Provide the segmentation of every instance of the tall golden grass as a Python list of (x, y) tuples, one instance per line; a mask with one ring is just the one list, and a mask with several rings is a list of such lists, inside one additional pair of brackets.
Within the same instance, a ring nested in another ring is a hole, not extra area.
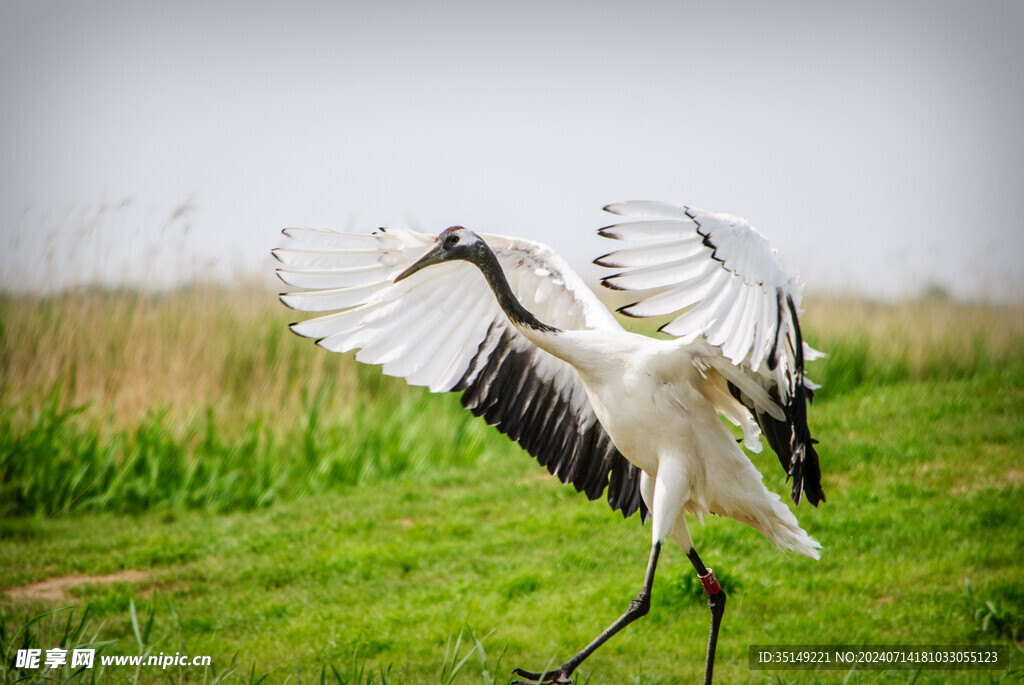
[(259, 410), (290, 419), (301, 406), (300, 394), (329, 380), (344, 398), (359, 382), (353, 364), (338, 355), (329, 354), (292, 335), (286, 326), (294, 317), (265, 286), (224, 289), (210, 284), (159, 294), (125, 291), (85, 290), (48, 297), (6, 295), (0, 301), (3, 325), (0, 337), (0, 375), (3, 379), (0, 404), (29, 409), (40, 406), (55, 387), (61, 390), (65, 404), (88, 405), (86, 411), (116, 425), (132, 424), (151, 409), (167, 410), (173, 418), (212, 408), (222, 421), (239, 421)]
[[(71, 405), (89, 404), (87, 411), (117, 425), (131, 424), (153, 408), (168, 410), (173, 418), (212, 408), (222, 421), (240, 420), (256, 412), (294, 420), (303, 392), (327, 382), (333, 386), (332, 410), (343, 411), (360, 384), (378, 384), (376, 369), (361, 371), (350, 357), (328, 353), (291, 334), (286, 325), (295, 318), (263, 284), (228, 289), (205, 284), (156, 295), (133, 291), (83, 290), (48, 297), (7, 295), (0, 298), (0, 403), (8, 407), (37, 408), (51, 389), (60, 388)], [(979, 364), (989, 367), (1020, 362), (1024, 356), (1024, 305), (961, 304), (947, 299), (921, 299), (889, 304), (854, 299), (807, 299), (803, 322), (807, 341), (825, 352), (857, 345), (876, 366), (899, 364), (897, 376), (919, 381), (950, 367), (953, 374), (971, 372)]]
[(965, 303), (944, 297), (911, 298), (889, 303), (853, 298), (810, 298), (805, 299), (802, 319), (805, 337), (811, 345), (826, 352), (837, 345), (856, 343), (865, 346), (876, 364), (895, 359), (906, 365), (906, 377), (911, 380), (925, 380), (935, 373), (941, 374), (943, 365), (949, 365), (951, 373), (973, 371), (978, 364), (993, 367), (1021, 362), (1024, 358), (1024, 302), (1012, 304)]

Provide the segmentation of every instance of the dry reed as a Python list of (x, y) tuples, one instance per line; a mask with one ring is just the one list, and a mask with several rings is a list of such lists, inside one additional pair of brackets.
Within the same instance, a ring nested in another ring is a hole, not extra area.
[[(269, 416), (294, 417), (302, 391), (330, 382), (337, 393), (335, 411), (344, 406), (361, 382), (372, 382), (377, 370), (358, 371), (349, 357), (329, 354), (290, 334), (286, 325), (296, 316), (278, 302), (275, 294), (260, 286), (226, 289), (211, 285), (192, 287), (161, 295), (127, 291), (84, 290), (49, 297), (6, 296), (1, 299), (2, 331), (0, 338), (0, 401), (5, 406), (37, 407), (52, 388), (61, 388), (69, 404), (90, 404), (89, 410), (119, 425), (130, 424), (152, 409), (168, 409), (173, 417), (212, 408), (224, 420), (240, 420), (258, 410)], [(872, 360), (901, 364), (900, 376), (919, 381), (941, 371), (943, 364), (971, 372), (979, 363), (992, 366), (1021, 359), (1024, 337), (1024, 306), (966, 305), (947, 300), (913, 300), (894, 304), (810, 298), (804, 316), (807, 340), (827, 352), (856, 342)]]

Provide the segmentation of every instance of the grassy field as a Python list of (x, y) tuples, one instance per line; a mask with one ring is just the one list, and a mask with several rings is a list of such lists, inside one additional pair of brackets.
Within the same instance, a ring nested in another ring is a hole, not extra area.
[[(260, 287), (228, 291), (199, 287), (163, 295), (89, 291), (50, 298), (0, 298), (0, 647), (2, 684), (45, 673), (11, 667), (18, 648), (100, 644), (101, 654), (211, 654), (210, 667), (57, 669), (48, 682), (506, 683), (512, 668), (560, 663), (621, 612), (639, 587), (649, 548), (649, 531), (558, 484), (514, 445), (460, 408), (455, 395), (432, 396), (288, 334), (289, 313)], [(822, 457), (827, 504), (796, 510), (803, 526), (824, 545), (821, 562), (779, 553), (749, 527), (716, 518), (692, 527), (696, 544), (729, 593), (717, 668), (718, 682), (1020, 682), (1024, 674), (1024, 530), (1019, 519), (1024, 508), (1024, 308), (968, 305), (933, 298), (896, 304), (827, 300), (807, 302), (806, 338), (831, 355), (813, 365), (810, 376), (825, 384), (809, 414)], [(659, 569), (651, 614), (612, 640), (585, 664), (578, 680), (593, 683), (696, 683), (702, 674), (708, 615), (687, 559), (671, 549)], [(1007, 644), (1013, 651), (1010, 671), (754, 671), (746, 665), (749, 644)], [(772, 490), (788, 492), (773, 454), (754, 456)]]

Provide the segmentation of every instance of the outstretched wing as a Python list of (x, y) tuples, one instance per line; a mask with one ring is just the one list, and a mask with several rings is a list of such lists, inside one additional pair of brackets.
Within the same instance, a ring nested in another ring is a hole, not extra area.
[(599, 235), (633, 243), (596, 259), (595, 264), (620, 271), (601, 280), (603, 285), (614, 290), (641, 291), (637, 301), (618, 310), (632, 317), (674, 316), (658, 330), (688, 342), (706, 341), (736, 368), (725, 375), (741, 372), (757, 381), (768, 393), (776, 407), (741, 389), (741, 383), (729, 381), (729, 391), (749, 409), (793, 483), (792, 499), (798, 503), (803, 493), (813, 505), (825, 499), (821, 489), (818, 456), (806, 422), (806, 407), (815, 386), (804, 377), (804, 362), (821, 355), (803, 342), (798, 318), (800, 290), (779, 264), (768, 241), (743, 219), (687, 207), (655, 202), (626, 202), (606, 206), (605, 211), (636, 220), (600, 228)]
[[(640, 472), (619, 453), (597, 418), (575, 369), (528, 342), (508, 321), (479, 270), (467, 262), (453, 262), (421, 271), (395, 284), (393, 279), (434, 245), (435, 237), (411, 231), (382, 228), (372, 234), (348, 234), (307, 229), (285, 229), (288, 245), (273, 251), (283, 265), (276, 273), (288, 285), (308, 290), (281, 295), (283, 303), (300, 311), (335, 312), (291, 325), (293, 331), (336, 353), (357, 350), (357, 361), (382, 365), (384, 374), (402, 377), (410, 384), (428, 386), (432, 392), (460, 391), (462, 405), (516, 441), (564, 483), (571, 483), (591, 499), (599, 498), (607, 487), (610, 506), (628, 516), (640, 509), (647, 516), (639, 491)], [(546, 245), (485, 234), (519, 300), (543, 322), (565, 329), (620, 329), (618, 322), (576, 275)]]

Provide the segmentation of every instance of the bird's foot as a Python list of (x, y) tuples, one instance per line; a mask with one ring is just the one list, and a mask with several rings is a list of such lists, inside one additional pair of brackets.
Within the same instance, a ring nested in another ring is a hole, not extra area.
[(571, 671), (567, 671), (564, 665), (556, 670), (537, 673), (527, 671), (517, 668), (512, 672), (517, 676), (524, 679), (512, 681), (511, 685), (570, 685), (574, 682), (571, 677)]

